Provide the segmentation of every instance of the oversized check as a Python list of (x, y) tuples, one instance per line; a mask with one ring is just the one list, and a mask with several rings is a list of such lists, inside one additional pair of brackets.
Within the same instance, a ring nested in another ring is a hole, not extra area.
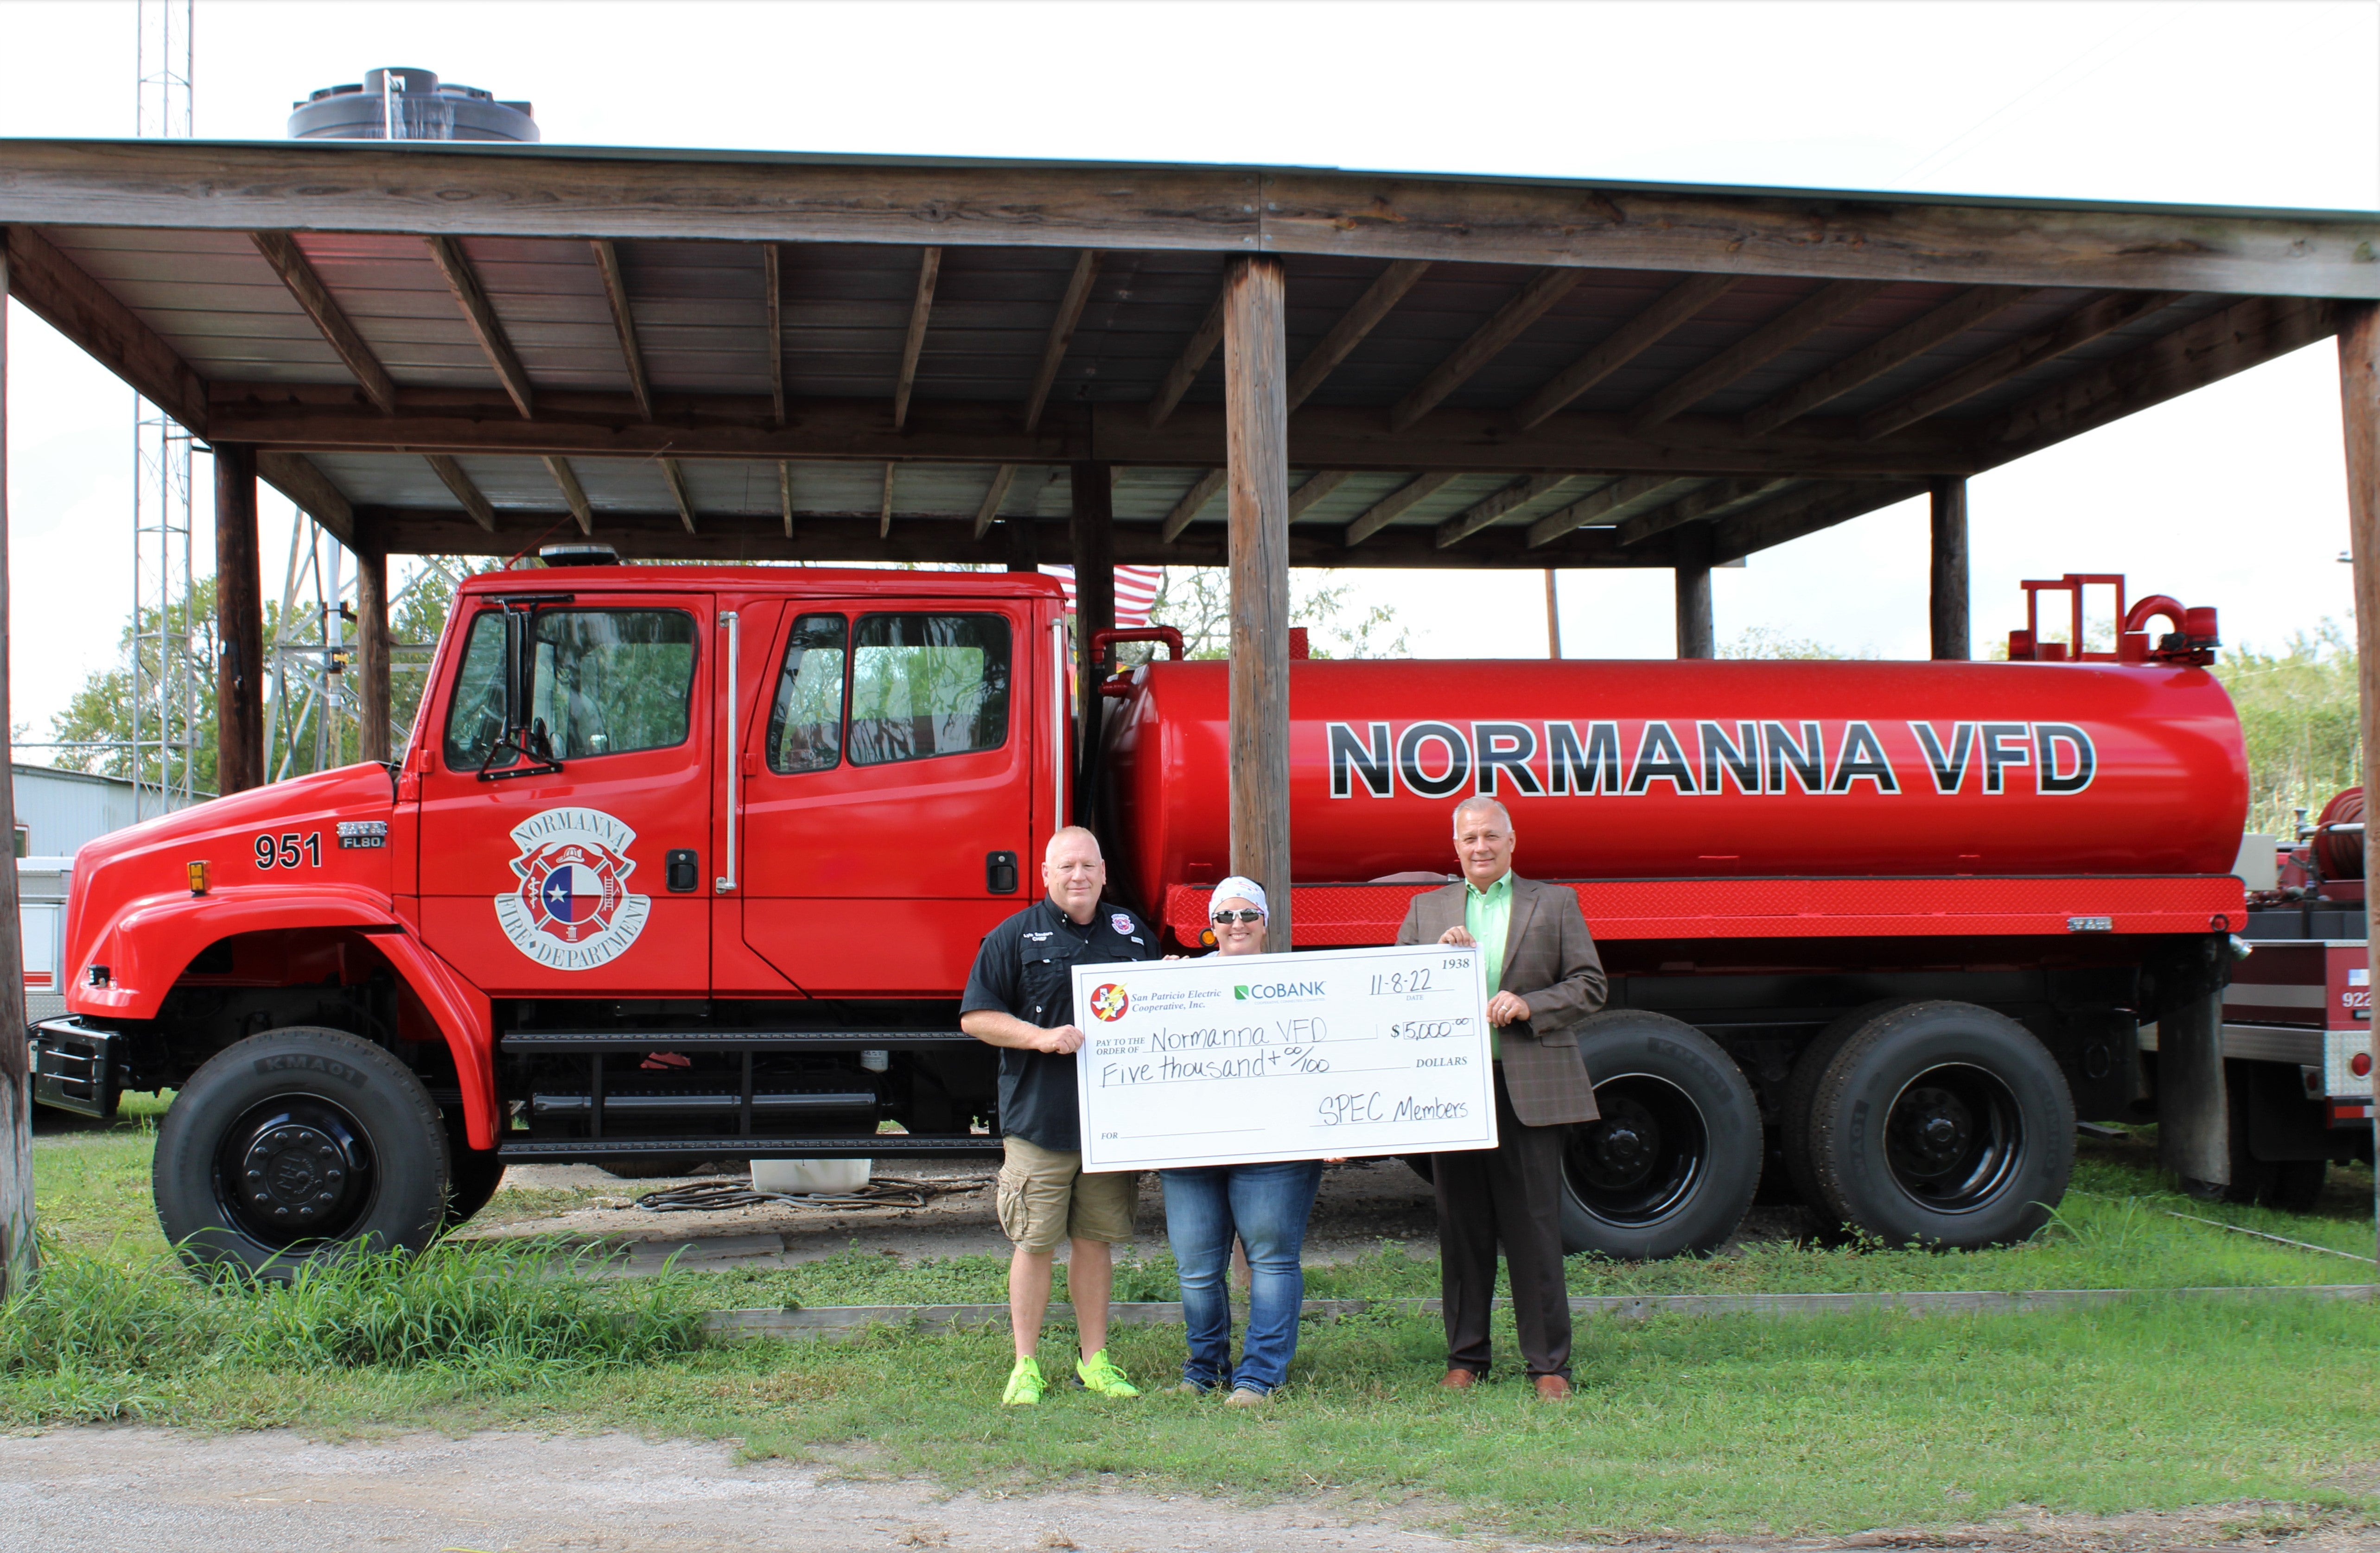
[(1084, 1171), (1099, 1171), (1493, 1147), (1497, 1141), (1488, 1036), (1475, 948), (1430, 945), (1077, 966), (1073, 970), (1075, 1004), (1087, 1039), (1077, 1060)]

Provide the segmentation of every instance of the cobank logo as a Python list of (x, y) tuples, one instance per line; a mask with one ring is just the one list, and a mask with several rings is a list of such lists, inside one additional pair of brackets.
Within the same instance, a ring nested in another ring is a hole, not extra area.
[(1247, 985), (1235, 985), (1234, 989), (1235, 1001), (1274, 1001), (1325, 996), (1326, 985), (1320, 981)]
[(1101, 985), (1092, 992), (1090, 1001), (1091, 1011), (1096, 1018), (1103, 1022), (1115, 1022), (1125, 1013), (1129, 1006), (1129, 994), (1120, 986), (1111, 983)]

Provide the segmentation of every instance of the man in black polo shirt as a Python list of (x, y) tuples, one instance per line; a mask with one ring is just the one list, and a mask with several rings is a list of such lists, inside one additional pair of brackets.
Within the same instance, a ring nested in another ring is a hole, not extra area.
[(1051, 1286), (1053, 1252), (1061, 1240), (1070, 1241), (1069, 1285), (1081, 1342), (1077, 1372), (1086, 1388), (1104, 1396), (1131, 1397), (1139, 1394), (1104, 1352), (1112, 1275), (1111, 1244), (1131, 1239), (1137, 1179), (1133, 1171), (1083, 1174), (1075, 1054), (1086, 1038), (1076, 1021), (1071, 975), (1073, 966), (1158, 958), (1157, 936), (1135, 914), (1100, 898), (1107, 874), (1099, 842), (1087, 830), (1071, 826), (1053, 834), (1044, 856), (1045, 898), (1000, 924), (983, 941), (963, 998), (961, 1029), (1002, 1049), (999, 1100), (1005, 1159), (998, 1179), (997, 1207), (1002, 1227), (1014, 1243), (1010, 1300), (1016, 1356), (1002, 1403), (1038, 1404), (1045, 1389), (1036, 1353)]

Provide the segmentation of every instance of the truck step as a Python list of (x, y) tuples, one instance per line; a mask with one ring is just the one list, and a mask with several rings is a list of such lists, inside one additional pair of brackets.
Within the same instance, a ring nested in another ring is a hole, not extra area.
[[(692, 1112), (738, 1113), (744, 1102), (740, 1093), (605, 1093), (601, 1101), (606, 1115)], [(874, 1092), (762, 1092), (753, 1095), (750, 1108), (758, 1113), (876, 1112), (879, 1101)], [(531, 1099), (531, 1113), (540, 1116), (583, 1115), (595, 1110), (595, 1098), (586, 1093), (535, 1094)]]
[(1002, 1150), (1000, 1137), (985, 1134), (880, 1134), (834, 1137), (711, 1136), (685, 1138), (579, 1139), (506, 1141), (499, 1146), (500, 1158), (507, 1161), (566, 1162), (648, 1155), (698, 1156), (704, 1159), (752, 1157), (780, 1159), (929, 1156), (998, 1156)]

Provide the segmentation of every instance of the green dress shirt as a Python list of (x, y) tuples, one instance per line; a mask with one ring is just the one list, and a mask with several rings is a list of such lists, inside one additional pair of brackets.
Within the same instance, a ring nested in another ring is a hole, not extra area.
[[(1466, 882), (1464, 926), (1478, 946), (1484, 999), (1492, 999), (1499, 989), (1505, 954), (1512, 896), (1510, 870), (1484, 892)], [(1490, 1026), (1491, 1057), (1500, 1061), (1500, 1031)]]

